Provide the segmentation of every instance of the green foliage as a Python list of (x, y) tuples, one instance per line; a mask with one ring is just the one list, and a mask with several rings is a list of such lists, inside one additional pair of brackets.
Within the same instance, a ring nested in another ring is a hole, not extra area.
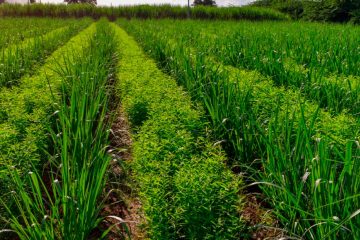
[[(261, 188), (269, 197), (269, 201), (273, 207), (278, 217), (289, 231), (296, 236), (308, 239), (359, 239), (358, 227), (360, 223), (358, 214), (360, 207), (360, 197), (358, 193), (359, 179), (359, 166), (358, 161), (360, 150), (358, 141), (349, 141), (344, 148), (337, 149), (326, 137), (311, 139), (316, 130), (314, 125), (305, 125), (306, 117), (298, 117), (299, 124), (295, 126), (294, 121), (288, 118), (283, 122), (282, 133), (277, 134), (278, 131), (270, 131), (274, 133), (265, 137), (267, 157), (263, 159), (264, 172), (260, 172)], [(270, 124), (271, 129), (279, 129), (279, 123), (274, 122)]]
[[(360, 58), (358, 42), (359, 28), (353, 26), (329, 25), (309, 23), (251, 23), (247, 22), (237, 23), (226, 23), (225, 28), (223, 22), (213, 22), (209, 28), (209, 22), (199, 21), (191, 23), (179, 21), (175, 23), (170, 20), (166, 22), (166, 26), (176, 24), (176, 32), (169, 28), (156, 27), (156, 31), (163, 31), (175, 41), (181, 34), (181, 40), (190, 46), (194, 46), (198, 52), (210, 52), (217, 61), (239, 68), (254, 70), (270, 77), (277, 86), (294, 87), (299, 88), (308, 98), (317, 102), (320, 106), (329, 110), (333, 114), (337, 114), (345, 110), (356, 116), (360, 111), (360, 89), (359, 80)], [(171, 61), (165, 58), (160, 60), (167, 64)]]
[(313, 21), (343, 22), (352, 21), (350, 22), (357, 23), (357, 13), (360, 8), (360, 2), (357, 0), (295, 0), (258, 0), (251, 5), (258, 6), (262, 6), (269, 7), (290, 15), (295, 19), (303, 19)]
[[(12, 185), (8, 185), (9, 181), (7, 170), (9, 166), (15, 166), (19, 170), (20, 174), (30, 171), (34, 167), (38, 167), (46, 161), (48, 157), (46, 150), (52, 148), (48, 144), (50, 139), (47, 133), (53, 119), (54, 110), (53, 105), (54, 101), (53, 97), (58, 95), (54, 91), (60, 87), (59, 77), (58, 73), (54, 70), (56, 66), (64, 66), (64, 55), (70, 50), (82, 56), (81, 52), (82, 46), (86, 47), (84, 40), (87, 34), (91, 35), (94, 31), (94, 27), (91, 27), (72, 39), (64, 46), (55, 51), (46, 61), (44, 65), (32, 76), (23, 77), (20, 85), (11, 89), (3, 88), (0, 95), (0, 108), (5, 119), (1, 122), (0, 133), (0, 172), (4, 173), (1, 177), (0, 186), (2, 193), (0, 197), (8, 199), (8, 193), (12, 190)], [(11, 202), (7, 201), (7, 206), (11, 207)], [(1, 206), (1, 214), (3, 217), (3, 206)]]
[[(230, 31), (236, 36), (255, 31), (247, 29), (239, 32), (233, 32), (237, 24), (228, 23), (229, 31), (222, 22), (218, 28), (205, 22), (201, 24), (188, 22), (183, 24), (189, 34), (183, 34), (181, 24), (173, 21), (132, 21), (120, 22), (143, 46), (145, 50), (158, 61), (165, 71), (173, 75), (191, 94), (194, 99), (203, 104), (211, 122), (213, 131), (225, 148), (235, 164), (243, 166), (246, 171), (254, 167), (254, 184), (260, 185), (288, 235), (299, 238), (316, 239), (358, 239), (360, 197), (356, 189), (359, 181), (358, 169), (360, 124), (357, 115), (351, 116), (345, 112), (335, 112), (334, 116), (313, 102), (306, 100), (300, 87), (292, 84), (286, 88), (277, 85), (294, 82), (294, 76), (290, 75), (281, 82), (273, 83), (271, 78), (276, 77), (279, 72), (273, 71), (270, 78), (259, 73), (271, 65), (262, 65), (279, 52), (283, 54), (281, 36), (274, 31), (274, 39), (280, 47), (261, 53), (273, 40), (265, 41), (257, 45), (258, 50), (245, 46), (240, 53), (236, 50), (237, 44), (242, 45), (241, 40), (233, 44), (226, 40)], [(284, 66), (290, 65), (289, 69), (301, 72), (305, 70), (293, 63), (297, 57), (295, 48), (294, 53)], [(229, 66), (228, 55), (233, 52), (238, 65)], [(340, 77), (336, 75), (335, 79), (329, 78), (328, 83), (336, 82), (340, 88), (345, 83), (335, 80)], [(258, 58), (262, 59), (248, 70), (244, 63), (256, 62)], [(343, 99), (335, 94), (332, 98), (334, 103)], [(224, 38), (218, 42), (213, 41), (223, 34)], [(255, 167), (254, 162), (261, 164), (260, 171)], [(286, 34), (286, 38), (291, 38), (295, 31)], [(325, 69), (331, 69), (332, 64), (324, 64)], [(343, 93), (336, 86), (332, 92)], [(292, 50), (292, 45), (289, 41), (285, 46)], [(323, 64), (319, 59), (312, 64)], [(180, 45), (178, 40), (179, 33), (182, 37)], [(320, 91), (331, 93), (329, 88)], [(346, 105), (350, 109), (357, 106)], [(315, 25), (303, 25), (309, 28)], [(352, 32), (358, 30), (351, 27)]]
[[(50, 164), (50, 183), (45, 183), (37, 172), (29, 172), (30, 177), (21, 178), (17, 171), (10, 169), (10, 175), (15, 186), (15, 192), (12, 196), (20, 213), (19, 218), (12, 209), (6, 208), (11, 213), (10, 226), (20, 239), (87, 239), (102, 220), (99, 214), (102, 208), (99, 198), (103, 192), (107, 167), (110, 160), (107, 150), (107, 146), (109, 131), (109, 123), (106, 119), (110, 92), (107, 87), (108, 80), (113, 74), (115, 42), (113, 38), (113, 34), (107, 22), (102, 21), (97, 24), (95, 36), (85, 44), (82, 55), (78, 55), (74, 52), (67, 52), (63, 65), (59, 65), (55, 68), (59, 75), (63, 92), (56, 115), (56, 128), (52, 134), (53, 142), (55, 146), (56, 153)], [(94, 33), (94, 26), (82, 33), (84, 34)], [(25, 182), (29, 187), (30, 191), (23, 186)]]
[(133, 128), (135, 129), (143, 124), (145, 120), (147, 120), (149, 116), (149, 105), (147, 101), (146, 103), (146, 100), (140, 98), (135, 100), (137, 101), (132, 105), (131, 109), (129, 109), (128, 114), (129, 121), (130, 121)]
[(303, 1), (301, 0), (257, 0), (250, 5), (254, 6), (267, 7), (272, 8), (278, 10), (281, 12), (288, 14), (294, 19), (299, 19), (302, 17), (304, 10)]
[(350, 22), (354, 23), (355, 24), (360, 24), (360, 9), (356, 9), (358, 10), (353, 10), (351, 13), (351, 17), (352, 17)]
[(42, 64), (46, 58), (46, 56), (50, 54), (60, 46), (67, 42), (68, 40), (82, 28), (88, 25), (89, 21), (82, 21), (79, 23), (72, 22), (70, 27), (65, 27), (54, 30), (42, 36), (38, 36), (34, 38), (27, 39), (16, 45), (12, 45), (7, 48), (3, 49), (0, 58), (0, 87), (4, 86), (9, 87), (18, 84), (21, 77), (26, 74), (31, 72), (34, 66)]
[(28, 38), (32, 38), (37, 36), (44, 35), (44, 34), (68, 24), (73, 24), (75, 20), (71, 19), (65, 20), (61, 19), (39, 18), (5, 18), (0, 18), (0, 30), (2, 34), (0, 36), (0, 49), (8, 47), (9, 45), (13, 45), (18, 43)]
[(148, 59), (142, 52), (135, 42), (124, 31), (117, 27), (116, 33), (120, 43), (119, 50), (121, 59), (118, 70), (119, 82), (119, 94), (122, 98), (123, 107), (128, 115), (139, 108), (139, 102), (146, 103), (148, 116), (138, 128), (138, 132), (134, 135), (133, 166), (136, 179), (140, 186), (140, 193), (149, 228), (147, 229), (151, 239), (177, 239), (181, 237), (188, 239), (237, 239), (241, 236), (243, 228), (239, 215), (240, 202), (238, 194), (241, 184), (224, 164), (224, 156), (217, 146), (212, 145), (206, 140), (204, 130), (207, 123), (203, 121), (203, 113), (192, 106), (189, 96), (176, 85), (175, 81), (160, 71), (152, 60)]
[(193, 5), (196, 6), (202, 5), (203, 6), (216, 6), (216, 2), (213, 0), (194, 0)]
[[(107, 7), (96, 7), (90, 4), (68, 4), (70, 5), (47, 4), (15, 5), (5, 4), (0, 6), (0, 16), (26, 16), (49, 17), (74, 17), (78, 18), (85, 17), (91, 17), (97, 19), (102, 17), (106, 17), (113, 20), (117, 18), (139, 18), (144, 19), (153, 18), (157, 19), (161, 18), (188, 19), (188, 8), (186, 7), (166, 5), (156, 6), (147, 5), (131, 6)], [(205, 6), (198, 6), (198, 7), (191, 9), (191, 17), (197, 19), (212, 19), (235, 20), (241, 19), (258, 20), (289, 20), (288, 16), (276, 10), (257, 7), (237, 7), (217, 8)]]
[(318, 21), (346, 22), (350, 20), (352, 16), (352, 12), (356, 12), (360, 9), (360, 5), (359, 1), (355, 0), (323, 0), (319, 1), (304, 1), (304, 18), (309, 20)]

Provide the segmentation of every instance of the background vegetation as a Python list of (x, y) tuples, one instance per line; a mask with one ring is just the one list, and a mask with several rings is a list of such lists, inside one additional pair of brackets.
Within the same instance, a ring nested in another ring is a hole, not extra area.
[[(0, 7), (0, 16), (15, 16), (54, 17), (74, 17), (78, 18), (85, 17), (91, 17), (97, 19), (102, 17), (106, 17), (113, 20), (117, 18), (139, 18), (143, 19), (150, 18), (171, 18), (184, 19), (188, 18), (188, 11), (187, 7), (174, 6), (168, 5), (153, 6), (147, 5), (120, 7), (97, 7), (90, 4), (53, 5), (49, 4), (14, 5), (11, 4), (2, 4)], [(221, 8), (202, 6), (198, 6), (191, 9), (191, 17), (197, 19), (212, 19), (235, 20), (243, 19), (254, 20), (289, 20), (288, 16), (274, 9), (257, 7), (237, 7)]]
[(291, 15), (295, 19), (301, 19), (313, 21), (345, 22), (360, 23), (360, 1), (356, 0), (321, 0), (317, 1), (311, 0), (259, 0), (251, 5), (258, 6), (263, 6), (272, 8)]

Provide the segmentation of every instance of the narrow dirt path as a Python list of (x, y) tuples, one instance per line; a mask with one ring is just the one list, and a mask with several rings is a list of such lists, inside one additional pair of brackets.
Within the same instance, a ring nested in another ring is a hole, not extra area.
[(119, 224), (115, 227), (113, 228), (107, 238), (111, 240), (120, 239), (130, 239), (135, 240), (144, 239), (146, 234), (143, 228), (144, 222), (144, 216), (142, 212), (142, 205), (137, 193), (137, 185), (132, 176), (131, 166), (132, 156), (132, 142), (129, 123), (120, 105), (116, 110), (116, 117), (112, 125), (110, 138), (111, 146), (111, 151), (112, 160), (109, 169), (109, 178), (107, 186), (107, 189), (110, 193), (106, 202), (106, 206), (103, 213), (103, 216), (116, 216), (122, 219), (125, 223), (120, 225), (118, 219), (108, 218), (105, 227), (109, 227), (114, 224)]
[[(121, 211), (121, 215), (128, 225), (131, 235), (131, 239), (137, 240), (138, 239), (143, 239), (145, 234), (141, 228), (141, 224), (144, 223), (144, 217), (142, 211), (142, 207), (141, 202), (137, 194), (136, 189), (136, 184), (133, 179), (131, 169), (124, 169), (128, 171), (124, 175), (125, 184), (123, 184), (125, 197), (125, 203)], [(130, 164), (132, 160), (132, 142), (129, 123), (125, 114), (120, 106), (117, 112), (118, 116), (115, 121), (112, 128), (113, 132), (111, 141), (114, 146), (117, 150), (116, 153), (119, 158), (127, 164)], [(117, 169), (117, 173), (121, 171), (120, 169)]]

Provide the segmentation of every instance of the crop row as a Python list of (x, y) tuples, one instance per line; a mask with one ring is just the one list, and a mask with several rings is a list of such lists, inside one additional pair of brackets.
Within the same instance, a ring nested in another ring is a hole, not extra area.
[[(315, 69), (320, 70), (327, 74), (335, 73), (345, 75), (359, 75), (359, 50), (360, 52), (359, 38), (360, 28), (357, 26), (347, 25), (349, 26), (314, 23), (282, 22), (261, 22), (249, 24), (249, 22), (229, 22), (224, 26), (224, 22), (216, 22), (210, 26), (205, 22), (198, 21), (188, 24), (178, 21), (178, 31), (185, 34), (181, 36), (191, 35), (211, 39), (206, 45), (218, 54), (229, 63), (239, 60), (239, 64), (251, 64), (251, 59), (258, 61), (266, 61), (266, 58), (274, 58), (283, 61), (290, 59), (296, 63), (309, 69)], [(168, 23), (164, 23), (163, 27), (173, 24), (170, 20)]]
[(46, 56), (50, 54), (60, 46), (67, 42), (72, 36), (89, 24), (90, 20), (83, 20), (71, 25), (68, 27), (62, 27), (52, 31), (44, 35), (24, 40), (24, 41), (16, 45), (12, 45), (7, 48), (3, 49), (0, 58), (0, 87), (6, 86), (7, 87), (18, 84), (21, 77), (27, 73), (31, 73), (34, 67), (42, 64), (46, 58)]
[[(165, 32), (168, 38), (178, 39), (179, 32), (183, 42), (200, 52), (210, 53), (219, 62), (236, 67), (257, 71), (272, 78), (276, 85), (290, 86), (298, 88), (310, 99), (316, 101), (319, 105), (335, 114), (340, 113), (345, 110), (357, 117), (360, 111), (360, 82), (358, 70), (360, 61), (359, 56), (360, 47), (358, 36), (359, 28), (351, 26), (344, 27), (338, 26), (301, 23), (226, 23), (215, 23), (208, 27), (206, 22), (197, 21), (190, 23), (164, 21), (162, 25), (156, 27), (156, 31)], [(340, 40), (333, 35), (334, 30), (338, 35), (343, 35), (345, 39)], [(144, 24), (155, 25), (150, 21)], [(172, 28), (173, 24), (178, 25), (176, 29)], [(326, 29), (330, 27), (331, 31)]]
[[(104, 188), (106, 180), (106, 173), (110, 158), (107, 151), (109, 128), (110, 122), (105, 119), (108, 112), (110, 92), (108, 86), (113, 74), (116, 59), (114, 53), (116, 45), (111, 29), (107, 22), (101, 20), (96, 26), (96, 34), (84, 44), (89, 44), (80, 57), (72, 52), (67, 52), (65, 58), (64, 65), (56, 67), (60, 77), (60, 98), (55, 116), (56, 122), (54, 130), (51, 135), (55, 148), (54, 156), (50, 160), (49, 182), (44, 181), (40, 173), (35, 171), (28, 174), (27, 181), (30, 191), (23, 187), (24, 183), (15, 171), (10, 171), (10, 175), (13, 179), (16, 186), (13, 198), (20, 213), (20, 217), (12, 211), (11, 226), (20, 239), (75, 239), (84, 240), (90, 237), (103, 220), (100, 214), (103, 207), (100, 197), (104, 194)], [(106, 232), (101, 236), (97, 235), (101, 239), (105, 236)]]
[[(130, 21), (123, 21), (119, 23), (140, 41), (149, 54), (154, 57), (165, 70), (175, 76), (179, 82), (191, 93), (193, 98), (202, 103), (206, 109), (217, 139), (222, 142), (229, 156), (233, 156), (233, 163), (242, 165), (247, 170), (255, 171), (255, 180), (266, 195), (278, 218), (290, 235), (310, 239), (336, 239), (340, 236), (345, 239), (358, 239), (360, 199), (357, 192), (360, 179), (356, 173), (359, 169), (358, 161), (360, 150), (358, 139), (360, 128), (357, 120), (349, 115), (341, 113), (334, 117), (318, 107), (318, 105), (303, 98), (301, 92), (297, 89), (278, 87), (268, 78), (255, 71), (241, 70), (217, 62), (210, 46), (207, 51), (196, 52), (196, 46), (204, 44), (194, 38), (192, 44), (176, 44), (171, 34), (167, 35), (165, 31), (161, 31), (161, 22), (150, 22), (144, 26), (144, 22)], [(253, 169), (249, 166), (256, 166), (261, 170)], [(255, 165), (251, 164), (255, 160)]]
[(117, 87), (122, 101), (122, 105), (130, 121), (135, 140), (133, 148), (133, 167), (136, 179), (140, 186), (140, 194), (148, 226), (147, 230), (151, 239), (236, 239), (244, 237), (244, 225), (240, 219), (240, 200), (238, 193), (242, 184), (226, 167), (224, 154), (219, 147), (212, 144), (206, 137), (205, 129), (207, 125), (202, 111), (191, 103), (190, 96), (177, 86), (175, 80), (167, 76), (158, 69), (154, 61), (146, 57), (135, 41), (122, 30), (116, 26), (116, 35), (120, 43), (119, 47), (120, 61), (117, 74), (119, 79)]
[(0, 173), (2, 194), (2, 198), (8, 196), (13, 186), (10, 185), (8, 180), (8, 167), (13, 166), (25, 173), (34, 166), (41, 166), (47, 159), (46, 150), (50, 147), (48, 144), (50, 137), (47, 133), (50, 128), (52, 120), (51, 114), (55, 112), (54, 99), (58, 97), (57, 93), (60, 87), (60, 78), (59, 73), (54, 69), (65, 65), (65, 60), (64, 56), (70, 51), (79, 56), (83, 56), (83, 49), (88, 47), (89, 43), (86, 40), (95, 33), (95, 25), (88, 28), (72, 39), (64, 46), (55, 51), (46, 61), (44, 65), (32, 76), (23, 77), (19, 86), (11, 88), (2, 88), (0, 95)]
[(0, 21), (0, 33), (1, 31), (0, 40), (0, 49), (8, 47), (10, 45), (16, 44), (28, 38), (31, 38), (40, 35), (42, 35), (57, 28), (59, 28), (69, 24), (74, 24), (75, 22), (73, 19), (65, 20), (45, 18), (2, 18)]

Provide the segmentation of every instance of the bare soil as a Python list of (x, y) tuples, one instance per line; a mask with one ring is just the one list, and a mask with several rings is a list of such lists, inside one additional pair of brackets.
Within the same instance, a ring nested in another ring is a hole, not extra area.
[[(128, 239), (137, 240), (146, 238), (145, 229), (144, 231), (145, 219), (142, 210), (141, 202), (136, 191), (136, 184), (133, 179), (131, 171), (128, 167), (132, 160), (132, 141), (130, 131), (130, 126), (124, 113), (119, 106), (117, 110), (117, 115), (111, 129), (110, 139), (111, 141), (111, 148), (110, 152), (112, 159), (109, 170), (109, 178), (107, 186), (107, 192), (110, 192), (105, 203), (106, 206), (103, 211), (102, 216), (106, 217), (106, 221), (104, 224), (104, 229), (115, 225), (106, 239), (114, 240), (117, 239)], [(115, 216), (118, 218), (110, 217), (110, 216)]]

